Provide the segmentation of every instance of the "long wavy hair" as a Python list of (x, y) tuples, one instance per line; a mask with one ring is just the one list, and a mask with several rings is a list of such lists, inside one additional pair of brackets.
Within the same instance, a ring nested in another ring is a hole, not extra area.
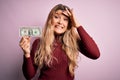
[[(64, 5), (60, 4), (59, 4), (55, 6), (50, 12), (47, 19), (44, 29), (42, 33), (42, 35), (40, 39), (40, 43), (38, 49), (36, 51), (34, 59), (36, 65), (38, 65), (41, 69), (43, 65), (47, 65), (49, 66), (51, 65), (54, 58), (51, 53), (52, 53), (53, 44), (55, 37), (53, 28), (51, 24), (51, 20), (53, 16), (54, 13), (58, 10), (66, 10), (66, 7), (69, 11), (70, 9), (70, 8)], [(72, 77), (73, 75), (74, 77), (74, 70), (77, 65), (77, 63), (78, 49), (77, 42), (78, 36), (75, 35), (78, 35), (75, 29), (72, 25), (70, 18), (69, 19), (68, 27), (64, 34), (63, 36), (62, 34), (62, 39), (61, 39), (63, 44), (62, 47), (62, 48), (66, 53), (66, 54), (68, 57), (69, 61), (68, 65), (69, 67), (69, 71)]]

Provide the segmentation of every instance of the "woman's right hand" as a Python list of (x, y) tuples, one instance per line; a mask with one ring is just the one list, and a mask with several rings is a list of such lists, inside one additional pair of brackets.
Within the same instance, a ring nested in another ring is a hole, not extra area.
[(30, 37), (28, 36), (23, 36), (21, 39), (19, 44), (23, 51), (26, 58), (30, 57)]

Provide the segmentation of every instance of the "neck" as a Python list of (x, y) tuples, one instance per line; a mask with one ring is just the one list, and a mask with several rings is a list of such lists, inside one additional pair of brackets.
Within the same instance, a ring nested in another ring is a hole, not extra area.
[(55, 40), (62, 42), (62, 39), (64, 34), (55, 34)]

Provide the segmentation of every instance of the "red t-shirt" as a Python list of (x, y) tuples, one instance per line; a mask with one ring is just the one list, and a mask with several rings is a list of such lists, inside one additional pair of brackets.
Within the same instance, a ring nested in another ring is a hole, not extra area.
[[(56, 60), (53, 60), (53, 64), (49, 67), (47, 66), (43, 66), (40, 72), (40, 76), (39, 76), (38, 80), (72, 80), (75, 78), (71, 76), (70, 76), (68, 65), (68, 57), (66, 55), (64, 50), (62, 50), (62, 45), (59, 41), (55, 41), (54, 44), (55, 49), (54, 50), (52, 54), (53, 54), (53, 56), (57, 58), (57, 62)], [(100, 55), (99, 49), (98, 48), (95, 42), (94, 41), (83, 28), (81, 25), (78, 29), (77, 27), (77, 30), (80, 36), (81, 40), (79, 42), (78, 40), (78, 45), (80, 49), (79, 51), (84, 55), (92, 59), (97, 59)], [(29, 58), (25, 58), (24, 56), (23, 68), (22, 66), (23, 70), (23, 73), (26, 79), (28, 80), (32, 79), (35, 75), (38, 67), (34, 64), (34, 57), (35, 51), (40, 40), (38, 39), (36, 39), (33, 44), (32, 47), (31, 53), (31, 57)]]

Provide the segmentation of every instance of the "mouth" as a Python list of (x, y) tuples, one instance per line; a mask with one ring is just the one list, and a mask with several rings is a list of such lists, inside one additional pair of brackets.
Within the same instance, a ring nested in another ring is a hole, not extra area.
[(59, 29), (63, 29), (64, 27), (60, 25), (56, 25), (55, 28)]
[(54, 30), (55, 33), (58, 34), (63, 34), (65, 32), (66, 28), (65, 26), (61, 25), (55, 25)]

